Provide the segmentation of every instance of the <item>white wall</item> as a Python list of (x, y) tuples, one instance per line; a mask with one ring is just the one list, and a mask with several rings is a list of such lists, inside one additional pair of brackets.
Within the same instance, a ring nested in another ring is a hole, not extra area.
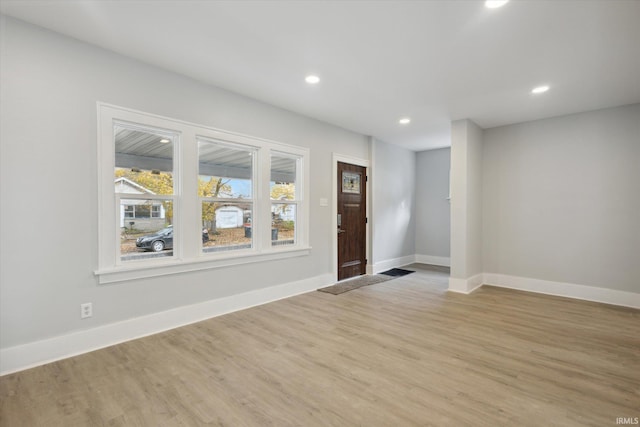
[(416, 164), (416, 261), (439, 265), (450, 265), (450, 214), (449, 189), (450, 158), (451, 148), (441, 148), (443, 149), (430, 150), (417, 153)]
[(630, 106), (607, 109), (484, 130), (483, 246), (484, 272), (640, 293), (640, 103)]
[(415, 175), (416, 153), (406, 149), (377, 140), (373, 138), (372, 149), (371, 198), (372, 214), (370, 220), (372, 226), (373, 244), (372, 263), (374, 272), (383, 271), (388, 268), (396, 267), (413, 261), (415, 252)]
[[(331, 208), (318, 205), (320, 198), (331, 198), (332, 152), (360, 158), (370, 158), (368, 137), (307, 118), (210, 86), (9, 18), (2, 17), (0, 72), (2, 92), (1, 103), (0, 232), (2, 236), (0, 247), (0, 348), (6, 348), (180, 307), (291, 282), (328, 277), (332, 274)], [(109, 285), (98, 285), (93, 273), (97, 268), (98, 246), (97, 240), (96, 101), (108, 103), (210, 126), (311, 148), (310, 235), (311, 255), (298, 258), (182, 274)], [(92, 301), (94, 316), (80, 321), (79, 304)], [(412, 184), (402, 181), (402, 189)]]

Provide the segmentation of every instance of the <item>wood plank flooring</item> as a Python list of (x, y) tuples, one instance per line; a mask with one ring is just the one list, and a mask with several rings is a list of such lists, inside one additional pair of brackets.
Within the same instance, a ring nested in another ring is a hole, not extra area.
[(0, 378), (0, 426), (12, 426), (368, 426), (615, 426), (617, 417), (640, 417), (640, 310), (624, 308), (485, 286), (469, 296), (446, 292), (447, 273), (413, 265), (414, 274), (337, 295), (313, 292), (224, 316)]

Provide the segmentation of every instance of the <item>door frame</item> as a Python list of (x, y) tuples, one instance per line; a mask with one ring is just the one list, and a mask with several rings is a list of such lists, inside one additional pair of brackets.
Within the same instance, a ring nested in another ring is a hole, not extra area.
[[(366, 175), (370, 177), (370, 162), (369, 160), (332, 152), (332, 202), (331, 207), (332, 217), (331, 221), (332, 237), (331, 251), (332, 255), (332, 267), (333, 281), (338, 282), (338, 248), (337, 227), (338, 199), (338, 179), (337, 175), (338, 171), (338, 162), (346, 163), (364, 167), (366, 168)], [(366, 271), (369, 275), (371, 270), (369, 263), (371, 261), (370, 238), (371, 223), (369, 220), (366, 225), (366, 240), (365, 245), (367, 262)], [(366, 185), (366, 216), (370, 219), (371, 194), (370, 187), (371, 182), (368, 178), (365, 183)]]

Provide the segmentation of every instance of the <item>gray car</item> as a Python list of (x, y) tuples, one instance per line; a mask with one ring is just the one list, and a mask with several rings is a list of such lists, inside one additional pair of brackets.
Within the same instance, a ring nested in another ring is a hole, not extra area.
[[(136, 247), (143, 250), (158, 252), (168, 249), (172, 249), (173, 245), (173, 229), (172, 225), (167, 227), (156, 232), (156, 233), (139, 237), (136, 241)], [(202, 233), (202, 242), (204, 243), (209, 240), (208, 230), (205, 228)]]

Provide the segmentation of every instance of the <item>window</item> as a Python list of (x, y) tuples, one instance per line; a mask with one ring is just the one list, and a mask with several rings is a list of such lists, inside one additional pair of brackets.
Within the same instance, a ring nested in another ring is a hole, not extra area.
[(98, 165), (99, 181), (99, 267), (96, 273), (103, 283), (304, 255), (308, 254), (308, 210), (306, 197), (308, 149), (236, 134), (99, 103)]
[(127, 203), (136, 203), (133, 201), (125, 200), (121, 200), (123, 211), (124, 218), (163, 218), (162, 213), (164, 210), (160, 204), (154, 204), (152, 201), (150, 205), (144, 202), (140, 204), (124, 204)]
[(272, 245), (276, 246), (283, 245), (292, 245), (296, 243), (296, 228), (298, 205), (300, 202), (300, 193), (296, 184), (298, 180), (298, 165), (300, 157), (284, 153), (274, 152), (271, 156), (270, 191), (272, 223)]
[(115, 163), (113, 178), (116, 198), (116, 206), (120, 207), (119, 228), (120, 226), (119, 259), (124, 262), (153, 258), (173, 257), (173, 228), (170, 234), (160, 232), (172, 224), (174, 199), (174, 150), (178, 134), (136, 124), (114, 121), (113, 126), (114, 155)]
[(253, 248), (252, 213), (254, 204), (253, 193), (253, 160), (256, 152), (253, 148), (202, 138), (198, 139), (199, 157), (198, 195), (201, 202), (203, 229), (208, 235), (208, 240), (203, 238), (202, 251), (206, 253)]

